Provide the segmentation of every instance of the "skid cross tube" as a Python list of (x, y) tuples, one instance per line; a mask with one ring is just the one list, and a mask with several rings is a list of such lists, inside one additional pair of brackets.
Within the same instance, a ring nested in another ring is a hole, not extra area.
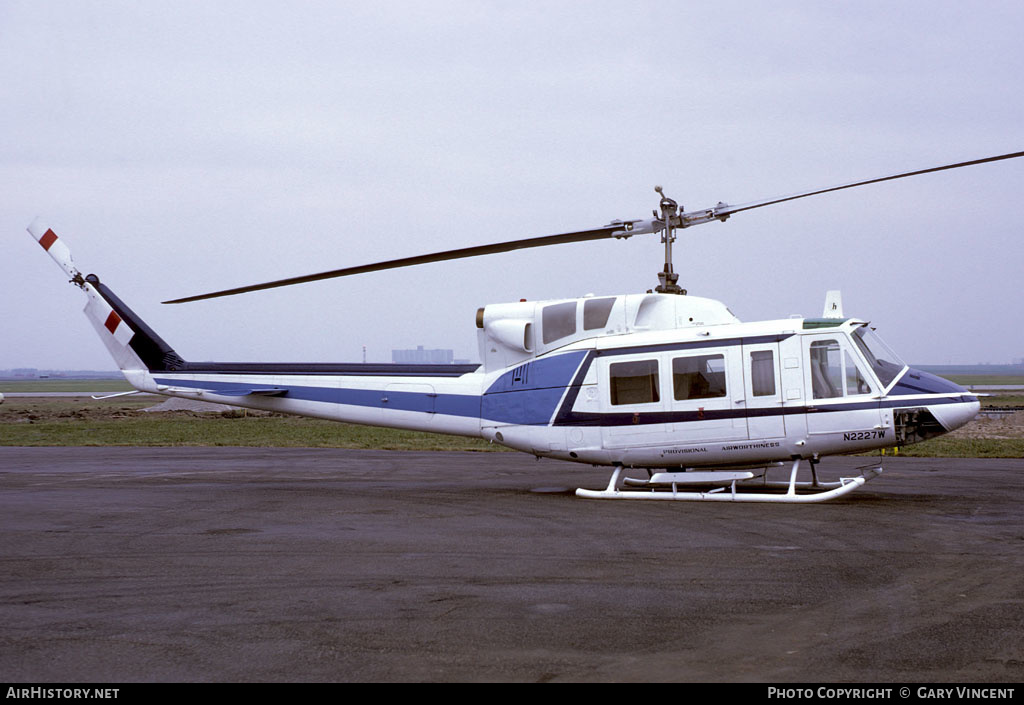
[[(836, 482), (821, 483), (816, 480), (809, 482), (797, 482), (797, 474), (802, 459), (794, 459), (788, 482), (768, 481), (765, 476), (758, 480), (731, 480), (728, 485), (704, 491), (679, 491), (679, 486), (684, 484), (674, 479), (668, 489), (659, 489), (657, 485), (643, 483), (627, 478), (627, 485), (647, 484), (647, 488), (640, 490), (620, 490), (620, 483), (623, 467), (617, 466), (605, 490), (576, 489), (576, 496), (584, 498), (646, 500), (761, 502), (784, 503), (815, 503), (832, 500), (854, 491), (882, 473), (883, 469), (879, 466), (869, 468), (857, 477), (842, 477)], [(756, 491), (761, 490), (785, 490), (785, 493)]]

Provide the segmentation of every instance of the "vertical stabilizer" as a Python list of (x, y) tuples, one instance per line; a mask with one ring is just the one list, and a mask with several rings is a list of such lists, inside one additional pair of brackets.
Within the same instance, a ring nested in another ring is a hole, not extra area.
[(128, 344), (132, 352), (141, 362), (141, 368), (153, 371), (171, 371), (184, 369), (187, 364), (173, 349), (134, 312), (94, 275), (85, 276), (85, 283), (88, 288), (96, 293), (104, 305), (99, 311), (109, 310), (108, 319), (115, 327), (111, 332), (124, 328), (132, 332)]
[(46, 251), (73, 283), (85, 292), (87, 301), (84, 312), (111, 355), (128, 380), (137, 388), (155, 387), (149, 374), (150, 370), (180, 369), (185, 363), (179, 356), (93, 274), (84, 277), (74, 264), (69, 247), (38, 218), (28, 228), (28, 232)]
[(84, 312), (118, 366), (120, 370), (145, 370), (146, 366), (140, 358), (131, 348), (131, 342), (136, 334), (101, 296), (94, 286), (88, 283), (83, 287), (88, 299)]

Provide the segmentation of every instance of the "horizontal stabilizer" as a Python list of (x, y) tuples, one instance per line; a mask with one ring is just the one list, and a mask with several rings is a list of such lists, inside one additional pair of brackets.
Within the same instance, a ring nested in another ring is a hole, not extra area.
[(281, 396), (287, 393), (288, 389), (279, 387), (265, 387), (261, 388), (238, 389), (220, 390), (208, 390), (211, 392), (223, 396), (235, 396), (239, 397), (252, 395), (263, 396)]
[(282, 387), (242, 387), (234, 386), (216, 388), (216, 382), (210, 382), (195, 386), (182, 386), (158, 384), (157, 391), (161, 393), (184, 395), (198, 395), (211, 394), (230, 397), (259, 396), (282, 396), (288, 393), (288, 388)]

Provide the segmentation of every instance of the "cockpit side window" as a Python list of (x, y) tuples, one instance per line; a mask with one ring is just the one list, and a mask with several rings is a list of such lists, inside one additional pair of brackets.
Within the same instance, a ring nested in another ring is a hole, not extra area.
[(846, 386), (846, 396), (853, 396), (871, 393), (871, 389), (866, 380), (862, 372), (856, 364), (849, 352), (844, 350), (844, 362)]
[(813, 398), (817, 399), (846, 397), (871, 394), (872, 390), (864, 374), (848, 350), (841, 348), (838, 339), (812, 341), (809, 352)]
[(830, 339), (813, 341), (810, 346), (810, 368), (812, 381), (813, 399), (843, 397), (843, 383), (841, 351), (837, 340)]

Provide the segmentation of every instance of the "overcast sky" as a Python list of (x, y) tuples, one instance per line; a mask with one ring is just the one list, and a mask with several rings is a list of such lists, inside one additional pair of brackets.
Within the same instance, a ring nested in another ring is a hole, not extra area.
[[(24, 230), (39, 215), (70, 245), (80, 270), (98, 275), (188, 360), (355, 361), (390, 361), (391, 348), (454, 348), (457, 357), (477, 359), (474, 313), (487, 303), (641, 292), (655, 285), (662, 252), (656, 236), (566, 246), (429, 265), (192, 304), (161, 306), (162, 300), (234, 286), (434, 251), (596, 227), (614, 219), (649, 218), (657, 184), (689, 209), (739, 203), (918, 168), (1024, 150), (1024, 2), (550, 2), (149, 2), (0, 0), (0, 341), (0, 368), (114, 368), (81, 311), (85, 300)], [(888, 343), (913, 364), (1005, 362), (1024, 356), (1023, 158), (871, 186), (752, 211), (681, 233), (674, 262), (689, 293), (721, 299), (743, 320), (820, 315), (826, 289), (841, 288), (847, 314), (871, 320)]]

